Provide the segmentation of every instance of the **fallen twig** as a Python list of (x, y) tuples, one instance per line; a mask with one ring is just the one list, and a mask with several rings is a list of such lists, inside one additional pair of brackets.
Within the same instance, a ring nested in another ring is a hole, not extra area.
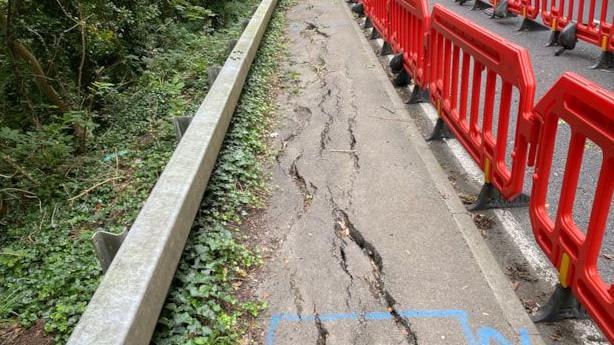
[(357, 151), (355, 150), (329, 150), (329, 152), (333, 152), (346, 153), (354, 153)]
[(382, 108), (392, 114), (396, 114), (396, 112), (390, 109), (383, 105), (381, 105), (381, 109)]
[(30, 181), (36, 184), (36, 182), (25, 170), (25, 169), (15, 162), (11, 157), (6, 154), (2, 153), (2, 159), (15, 169), (22, 175)]
[(98, 183), (75, 196), (68, 199), (68, 201), (73, 201), (87, 194), (88, 194), (99, 187), (107, 183), (116, 180), (125, 178), (122, 176), (118, 176), (120, 177), (116, 177), (110, 178)]
[(369, 117), (378, 118), (378, 119), (394, 121), (405, 122), (409, 123), (411, 121), (395, 118), (389, 118), (385, 117), (375, 116), (370, 115)]

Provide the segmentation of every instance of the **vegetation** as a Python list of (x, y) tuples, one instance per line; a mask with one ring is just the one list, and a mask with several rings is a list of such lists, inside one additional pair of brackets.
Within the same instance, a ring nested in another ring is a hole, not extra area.
[[(0, 48), (0, 105), (3, 111), (0, 117), (0, 326), (18, 323), (26, 329), (42, 318), (47, 332), (55, 335), (57, 343), (66, 340), (98, 284), (101, 273), (89, 240), (95, 231), (101, 229), (117, 232), (129, 227), (176, 145), (170, 118), (193, 113), (207, 91), (207, 69), (225, 60), (229, 42), (240, 34), (243, 20), (249, 17), (257, 0), (167, 0), (163, 1), (37, 0), (0, 0), (0, 31), (4, 44)], [(248, 206), (258, 204), (263, 191), (261, 160), (265, 150), (266, 117), (271, 110), (270, 87), (279, 48), (281, 17), (278, 17), (254, 68), (222, 151), (157, 331), (156, 343), (224, 344), (236, 342), (242, 332), (237, 320), (243, 315), (255, 313), (263, 306), (256, 302), (239, 302), (233, 295), (233, 284), (251, 266), (259, 263), (259, 257), (237, 242), (235, 228)]]
[[(238, 343), (246, 329), (245, 323), (239, 322), (244, 318), (254, 317), (267, 305), (255, 300), (240, 301), (235, 294), (248, 270), (261, 262), (259, 255), (240, 243), (244, 235), (238, 231), (241, 221), (249, 208), (261, 206), (266, 191), (263, 170), (263, 162), (267, 156), (267, 135), (275, 105), (272, 91), (279, 75), (279, 62), (284, 56), (282, 29), (284, 21), (283, 11), (279, 11), (274, 16), (251, 71), (225, 141), (182, 258), (172, 288), (165, 305), (154, 340), (155, 344), (212, 344), (221, 345)], [(283, 9), (290, 3), (282, 0), (279, 6)]]

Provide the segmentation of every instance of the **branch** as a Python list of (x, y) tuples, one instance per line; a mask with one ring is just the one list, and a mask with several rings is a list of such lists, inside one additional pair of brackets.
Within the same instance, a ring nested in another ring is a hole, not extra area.
[(35, 82), (38, 87), (57, 108), (63, 113), (67, 111), (68, 109), (66, 105), (54, 88), (49, 83), (44, 71), (36, 57), (32, 54), (28, 48), (16, 40), (9, 40), (8, 43), (9, 47), (13, 52), (17, 56), (28, 63), (30, 65)]
[(36, 185), (36, 181), (29, 175), (25, 169), (16, 163), (11, 157), (4, 153), (2, 153), (2, 159), (15, 169), (22, 175), (30, 181)]
[(79, 68), (78, 73), (78, 89), (80, 93), (81, 91), (82, 80), (83, 70), (84, 66), (86, 57), (86, 41), (85, 24), (85, 20), (83, 16), (83, 12), (81, 4), (79, 4), (79, 22), (81, 30), (80, 29), (81, 37), (81, 59)]

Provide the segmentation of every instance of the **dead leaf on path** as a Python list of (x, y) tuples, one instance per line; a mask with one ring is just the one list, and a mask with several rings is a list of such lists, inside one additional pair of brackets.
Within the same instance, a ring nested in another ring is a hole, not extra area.
[(614, 255), (612, 254), (607, 253), (603, 253), (601, 256), (608, 260), (614, 260)]
[(522, 299), (521, 301), (526, 311), (532, 314), (536, 313), (539, 309), (539, 304), (538, 304), (534, 301), (530, 299)]
[(492, 228), (494, 224), (494, 223), (493, 219), (483, 214), (474, 214), (473, 217), (474, 222), (479, 229), (482, 230), (488, 230)]
[(459, 196), (461, 200), (464, 204), (472, 204), (476, 203), (477, 199), (477, 196), (468, 194), (461, 193)]

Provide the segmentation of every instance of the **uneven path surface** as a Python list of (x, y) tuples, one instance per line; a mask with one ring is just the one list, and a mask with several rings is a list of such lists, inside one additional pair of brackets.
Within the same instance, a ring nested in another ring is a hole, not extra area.
[(287, 29), (289, 61), (283, 68), (290, 84), (279, 94), (280, 118), (277, 141), (279, 152), (272, 168), (272, 192), (268, 206), (255, 225), (275, 246), (261, 273), (256, 293), (269, 303), (268, 313), (261, 319), (267, 344), (541, 344), (541, 340), (443, 172), (411, 120), (407, 109), (391, 86), (382, 68), (351, 17), (343, 0), (309, 0), (301, 2), (288, 12)]

